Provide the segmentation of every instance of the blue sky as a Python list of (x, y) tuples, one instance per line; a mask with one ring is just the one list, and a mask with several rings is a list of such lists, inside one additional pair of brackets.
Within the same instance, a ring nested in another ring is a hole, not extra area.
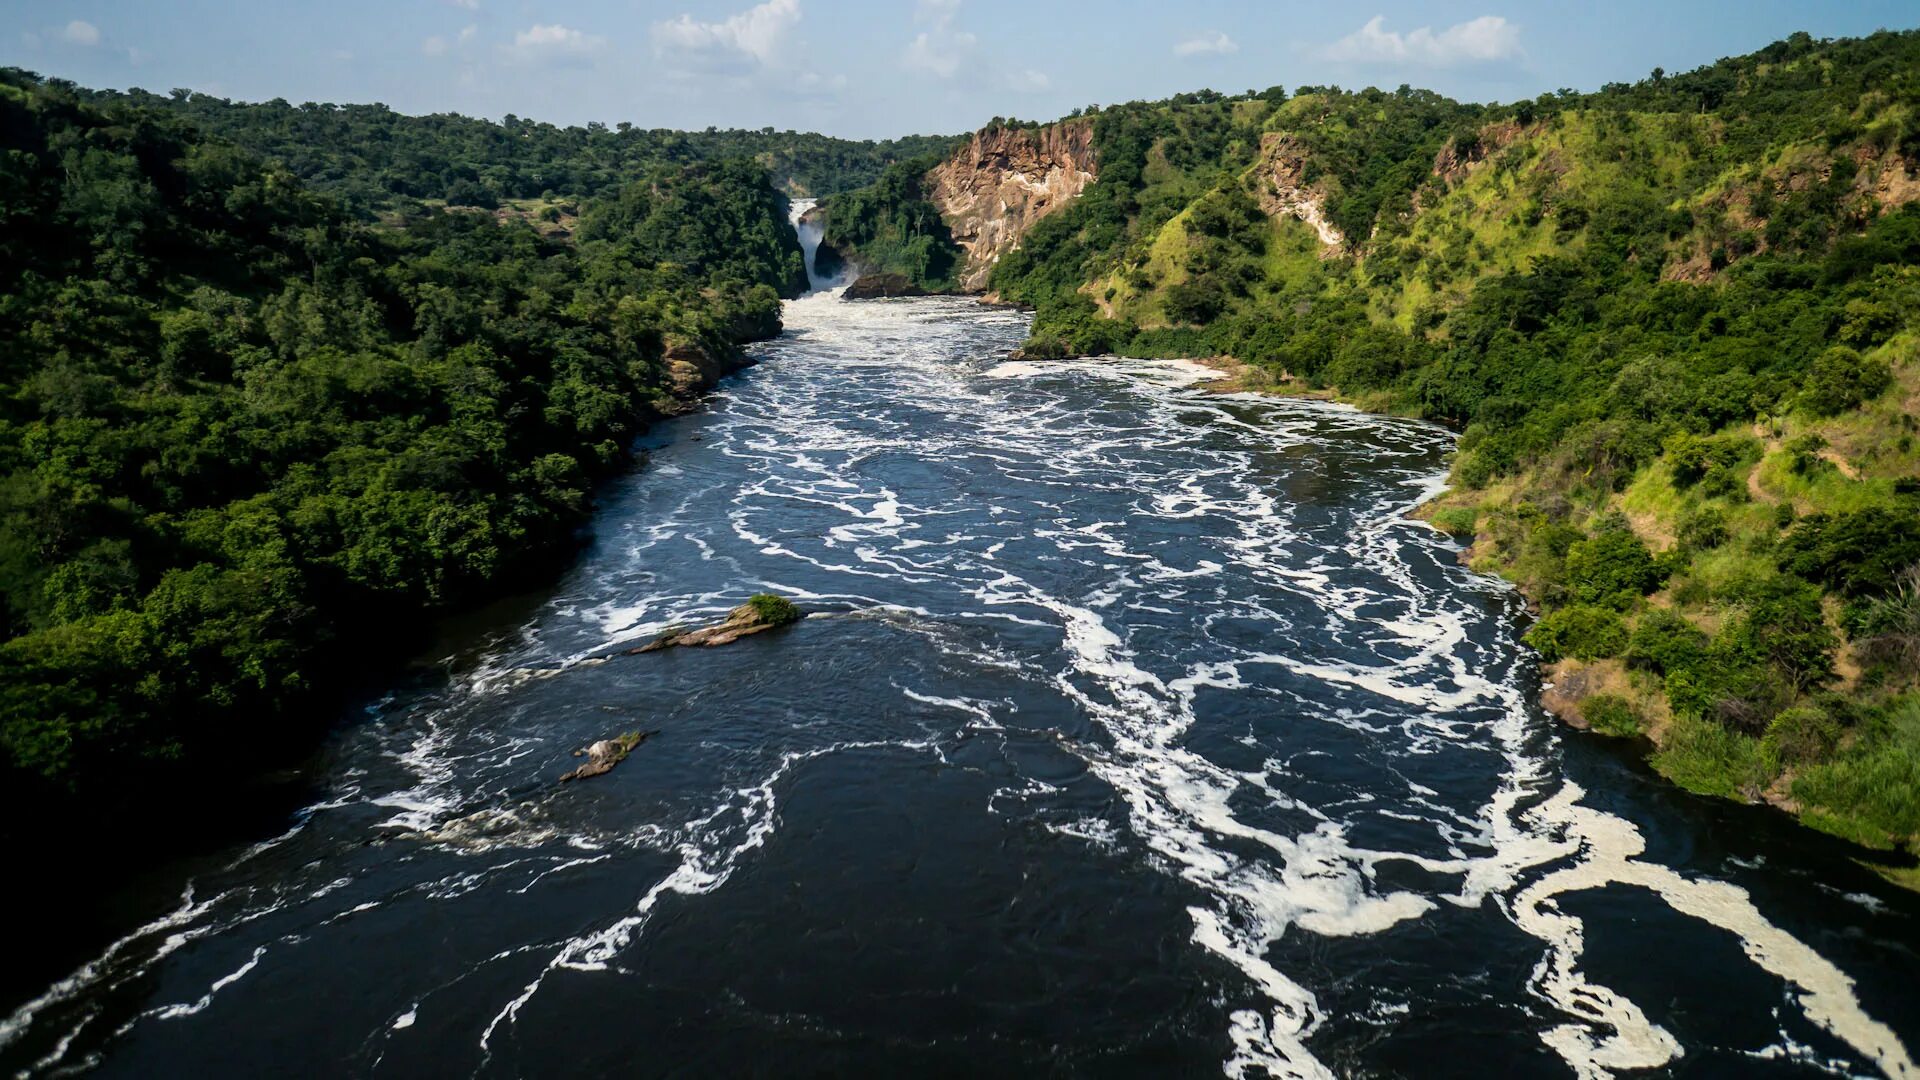
[(1471, 100), (1512, 100), (1552, 89), (1632, 80), (1659, 66), (1676, 71), (1752, 49), (1802, 28), (1824, 38), (1920, 25), (1917, 0), (1812, 3), (1613, 0), (1609, 3), (1287, 3), (1276, 0), (1173, 0), (1155, 3), (1060, 0), (272, 0), (14, 0), (0, 8), (0, 61), (100, 87), (191, 88), (247, 100), (382, 102), (406, 112), (455, 111), (497, 118), (507, 113), (564, 123), (628, 121), (646, 127), (773, 126), (859, 137), (970, 130), (995, 115), (1047, 120), (1085, 104), (1160, 97), (1205, 86), (1229, 92), (1278, 84), (1415, 85)]

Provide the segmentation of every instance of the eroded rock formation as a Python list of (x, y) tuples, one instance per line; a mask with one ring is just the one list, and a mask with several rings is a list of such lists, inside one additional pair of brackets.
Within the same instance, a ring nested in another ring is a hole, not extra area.
[(1296, 138), (1285, 132), (1268, 132), (1261, 137), (1261, 158), (1256, 167), (1259, 201), (1262, 209), (1269, 217), (1290, 216), (1305, 222), (1315, 230), (1323, 246), (1323, 255), (1331, 255), (1339, 251), (1346, 240), (1325, 216), (1325, 192), (1317, 185), (1309, 185), (1305, 179), (1308, 150)]
[(967, 256), (959, 279), (962, 291), (983, 292), (993, 265), (1016, 246), (1034, 223), (1067, 205), (1098, 177), (1091, 120), (1081, 119), (1034, 129), (1004, 127), (980, 131), (962, 148), (927, 174), (927, 193)]

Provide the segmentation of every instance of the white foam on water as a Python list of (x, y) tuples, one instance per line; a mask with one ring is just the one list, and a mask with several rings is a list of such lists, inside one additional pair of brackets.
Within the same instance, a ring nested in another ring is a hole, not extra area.
[[(1527, 700), (1517, 670), (1491, 670), (1516, 644), (1476, 645), (1469, 632), (1505, 584), (1452, 568), (1452, 543), (1404, 517), (1445, 482), (1431, 464), (1444, 432), (1339, 406), (1196, 390), (1214, 371), (1192, 363), (1119, 360), (1023, 363), (964, 359), (943, 326), (1021, 328), (1024, 317), (951, 300), (852, 305), (824, 291), (786, 305), (791, 339), (807, 347), (805, 367), (720, 396), (703, 451), (740, 480), (699, 493), (725, 510), (698, 521), (693, 494), (630, 532), (626, 559), (577, 584), (428, 705), (383, 717), (377, 744), (411, 782), (361, 794), (359, 778), (316, 808), (366, 804), (392, 812), (379, 824), (476, 860), (407, 894), (441, 900), (495, 884), (516, 893), (638, 847), (670, 854), (674, 866), (586, 934), (507, 946), (459, 978), (505, 958), (538, 955), (542, 966), (488, 1020), (478, 1042), (487, 1056), (552, 976), (610, 976), (663, 907), (720, 890), (778, 829), (777, 791), (804, 761), (877, 746), (944, 757), (947, 744), (931, 736), (786, 749), (691, 804), (680, 824), (642, 823), (617, 836), (554, 824), (497, 793), (498, 774), (525, 771), (543, 740), (472, 729), (471, 706), (600, 662), (610, 648), (728, 608), (749, 590), (856, 608), (850, 615), (933, 644), (943, 665), (1020, 678), (1071, 700), (1095, 733), (1059, 739), (1125, 804), (1124, 825), (1052, 806), (1062, 789), (1029, 776), (993, 792), (985, 811), (1016, 803), (1061, 837), (1144, 860), (1193, 886), (1191, 941), (1245, 980), (1226, 989), (1230, 1076), (1331, 1077), (1312, 1044), (1328, 1019), (1305, 974), (1285, 971), (1288, 937), (1356, 938), (1490, 903), (1541, 950), (1526, 990), (1557, 1017), (1539, 1036), (1580, 1077), (1670, 1065), (1685, 1049), (1647, 1008), (1582, 972), (1589, 929), (1560, 900), (1613, 885), (1637, 888), (1739, 942), (1750, 961), (1788, 990), (1786, 1004), (1862, 1057), (1843, 1063), (1781, 1036), (1758, 1056), (1824, 1068), (1913, 1076), (1912, 1059), (1889, 1027), (1865, 1014), (1847, 974), (1769, 921), (1740, 887), (1653, 863), (1634, 824), (1592, 806), (1560, 773), (1556, 734)], [(45, 1010), (141, 978), (185, 945), (345, 887), (333, 876), (292, 896), (237, 890), (183, 903), (0, 1022), (0, 1046), (17, 1039)], [(1371, 789), (1310, 797), (1314, 753), (1275, 751), (1251, 731), (1208, 731), (1201, 718), (1216, 694), (1272, 700), (1271, 726), (1322, 725), (1372, 756), (1386, 780)], [(1283, 487), (1336, 476), (1339, 454), (1367, 454), (1388, 487), (1339, 537), (1351, 566), (1328, 558), (1324, 529)], [(992, 736), (1013, 706), (918, 681), (894, 686), (909, 702), (966, 716), (965, 734)], [(940, 468), (954, 455), (985, 476), (944, 506), (885, 476), (894, 455)], [(1206, 655), (1167, 658), (1129, 619), (1195, 615)], [(715, 587), (655, 581), (647, 565), (670, 544), (685, 544), (726, 580)], [(1418, 778), (1424, 760), (1469, 761), (1487, 789), (1464, 806)], [(180, 1020), (201, 1012), (260, 963), (267, 945), (196, 998), (139, 1014)], [(1061, 389), (1090, 378), (1121, 386), (1127, 406), (1084, 416)], [(96, 1012), (82, 1008), (41, 1067), (61, 1064)], [(1238, 769), (1207, 758), (1197, 735), (1252, 751)], [(1385, 820), (1409, 850), (1377, 850), (1354, 839)], [(1420, 867), (1422, 885), (1385, 884), (1389, 863)], [(386, 897), (343, 905), (322, 926), (394, 901)], [(1023, 650), (1041, 627), (1058, 632), (1058, 653)], [(868, 403), (836, 393), (863, 381), (885, 385)], [(306, 817), (237, 863), (292, 841)], [(412, 1029), (422, 996), (381, 1033)], [(1445, 567), (1445, 586), (1427, 585), (1415, 567)], [(783, 564), (802, 571), (813, 590), (780, 578)], [(1269, 487), (1277, 455), (1287, 457), (1286, 481)], [(916, 424), (911, 409), (939, 412), (938, 423)], [(823, 589), (816, 570), (850, 586)]]

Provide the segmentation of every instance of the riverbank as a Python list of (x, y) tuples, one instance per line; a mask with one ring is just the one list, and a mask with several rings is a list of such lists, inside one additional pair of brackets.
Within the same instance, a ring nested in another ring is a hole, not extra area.
[[(1772, 807), (1806, 825), (1861, 846), (1863, 863), (1906, 888), (1920, 889), (1913, 847), (1920, 816), (1920, 697), (1912, 690), (1913, 672), (1877, 671), (1856, 635), (1846, 634), (1842, 606), (1830, 600), (1818, 611), (1833, 653), (1822, 709), (1854, 715), (1823, 720), (1789, 712), (1790, 721), (1812, 730), (1741, 730), (1700, 715), (1674, 714), (1667, 675), (1649, 655), (1657, 643), (1632, 651), (1633, 627), (1616, 618), (1618, 643), (1528, 639), (1543, 649), (1541, 707), (1570, 726), (1603, 737), (1646, 741), (1649, 763), (1662, 777), (1694, 793)], [(1566, 584), (1544, 564), (1534, 532), (1549, 523), (1543, 506), (1559, 505), (1560, 527), (1587, 532), (1615, 514), (1654, 560), (1672, 564), (1647, 604), (1711, 635), (1730, 621), (1713, 588), (1743, 574), (1765, 574), (1780, 533), (1779, 520), (1845, 512), (1865, 504), (1862, 489), (1920, 474), (1899, 417), (1920, 405), (1920, 364), (1894, 364), (1898, 385), (1881, 407), (1833, 418), (1785, 417), (1756, 426), (1759, 451), (1740, 460), (1719, 501), (1747, 504), (1744, 512), (1719, 508), (1718, 535), (1689, 549), (1687, 530), (1699, 528), (1703, 500), (1683, 489), (1665, 462), (1635, 476), (1598, 505), (1571, 506), (1566, 484), (1534, 471), (1481, 487), (1463, 486), (1458, 477), (1410, 515), (1463, 541), (1462, 563), (1513, 582), (1537, 617), (1569, 608)], [(1207, 390), (1338, 402), (1379, 414), (1405, 415), (1385, 393), (1355, 396), (1307, 386), (1228, 356), (1194, 358), (1220, 375)], [(1575, 540), (1562, 538), (1560, 557)], [(1864, 459), (1856, 464), (1839, 447)]]

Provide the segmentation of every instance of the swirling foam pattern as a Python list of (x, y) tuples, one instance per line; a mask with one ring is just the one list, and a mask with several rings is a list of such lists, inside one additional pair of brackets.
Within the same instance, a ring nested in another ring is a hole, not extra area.
[[(1844, 853), (1754, 813), (1693, 802), (1648, 781), (1626, 754), (1561, 735), (1536, 711), (1512, 593), (1458, 567), (1453, 545), (1403, 516), (1439, 485), (1452, 439), (1441, 429), (1320, 404), (1206, 394), (1194, 365), (1138, 361), (1004, 362), (1025, 317), (947, 299), (854, 305), (822, 293), (789, 305), (789, 332), (704, 412), (657, 432), (650, 465), (605, 494), (596, 543), (547, 600), (369, 706), (337, 739), (322, 770), (327, 794), (276, 837), (189, 872), (177, 901), (0, 1022), (0, 1055), (16, 1071), (316, 1073), (1032, 1072), (1253, 1075), (1610, 1073), (1659, 1067), (1912, 1075), (1914, 902), (1849, 864)], [(813, 617), (727, 648), (619, 657), (618, 646), (725, 610), (761, 589), (796, 597)], [(636, 727), (659, 732), (610, 776), (559, 790), (552, 782), (586, 741)]]

